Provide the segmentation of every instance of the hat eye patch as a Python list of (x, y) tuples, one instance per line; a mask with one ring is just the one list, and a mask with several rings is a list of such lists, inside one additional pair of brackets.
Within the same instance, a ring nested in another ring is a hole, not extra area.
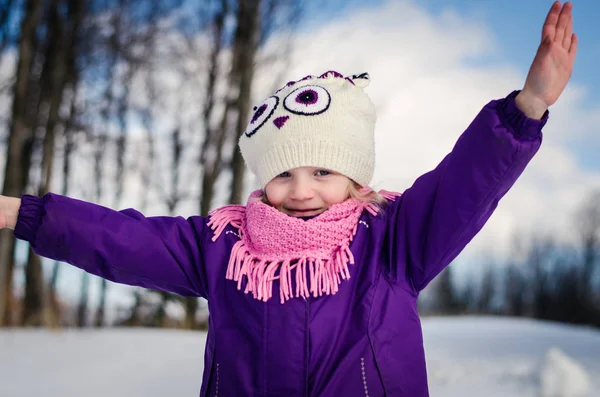
[(284, 108), (295, 114), (302, 115), (316, 115), (325, 112), (329, 107), (331, 100), (329, 92), (323, 87), (315, 85), (308, 85), (299, 88), (291, 92), (284, 100)]
[(250, 137), (256, 133), (258, 129), (268, 121), (273, 114), (277, 107), (280, 99), (276, 96), (271, 96), (264, 101), (260, 106), (254, 108), (254, 113), (246, 129), (245, 134), (248, 137)]

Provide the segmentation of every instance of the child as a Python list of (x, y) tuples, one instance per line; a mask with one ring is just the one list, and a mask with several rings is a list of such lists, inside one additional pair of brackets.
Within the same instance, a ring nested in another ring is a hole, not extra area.
[(4, 226), (15, 229), (15, 236), (30, 242), (38, 254), (67, 262), (99, 276), (117, 282), (209, 299), (210, 315), (201, 396), (395, 396), (416, 397), (428, 395), (424, 351), (417, 305), (418, 293), (452, 261), (487, 221), (501, 198), (518, 178), (541, 144), (541, 129), (548, 119), (547, 108), (559, 98), (571, 75), (577, 43), (572, 33), (571, 4), (554, 3), (543, 26), (543, 39), (523, 89), (486, 105), (440, 164), (401, 195), (384, 192), (378, 194), (367, 188), (374, 170), (374, 107), (362, 89), (369, 83), (366, 74), (346, 78), (335, 71), (289, 83), (255, 109), (250, 123), (238, 142), (248, 167), (257, 175), (263, 189), (252, 194), (246, 206), (229, 206), (214, 210), (208, 218), (145, 217), (133, 209), (118, 211), (52, 194), (39, 198), (25, 195), (21, 200), (3, 197), (0, 203)]

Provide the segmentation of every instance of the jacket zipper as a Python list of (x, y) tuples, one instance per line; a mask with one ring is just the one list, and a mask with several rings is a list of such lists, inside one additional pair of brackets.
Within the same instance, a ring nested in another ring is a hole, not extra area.
[(369, 397), (369, 395), (367, 383), (365, 366), (364, 357), (361, 357), (361, 369), (363, 384), (365, 395), (365, 397)]
[(215, 378), (216, 376), (215, 389), (215, 397), (218, 397), (219, 395), (219, 363), (216, 363), (216, 371)]
[(304, 396), (309, 397), (309, 363), (310, 345), (309, 347), (310, 341), (309, 323), (310, 321), (310, 296), (304, 299), (306, 303), (305, 318), (305, 361), (305, 391)]

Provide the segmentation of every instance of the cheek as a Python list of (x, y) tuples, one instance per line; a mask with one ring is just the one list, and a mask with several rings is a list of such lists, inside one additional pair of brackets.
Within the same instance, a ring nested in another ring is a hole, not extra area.
[(280, 186), (273, 184), (268, 184), (264, 190), (268, 200), (271, 204), (275, 207), (282, 205), (285, 195), (284, 189)]
[(348, 193), (348, 182), (345, 180), (340, 180), (335, 183), (329, 190), (327, 195), (326, 200), (330, 205), (344, 201), (348, 198), (349, 194)]

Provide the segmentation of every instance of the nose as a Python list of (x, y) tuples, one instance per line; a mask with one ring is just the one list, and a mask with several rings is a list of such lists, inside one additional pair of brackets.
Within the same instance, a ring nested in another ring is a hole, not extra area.
[(291, 198), (299, 201), (312, 199), (314, 195), (314, 191), (310, 183), (302, 178), (298, 178), (300, 179), (295, 180), (293, 184), (291, 194)]

